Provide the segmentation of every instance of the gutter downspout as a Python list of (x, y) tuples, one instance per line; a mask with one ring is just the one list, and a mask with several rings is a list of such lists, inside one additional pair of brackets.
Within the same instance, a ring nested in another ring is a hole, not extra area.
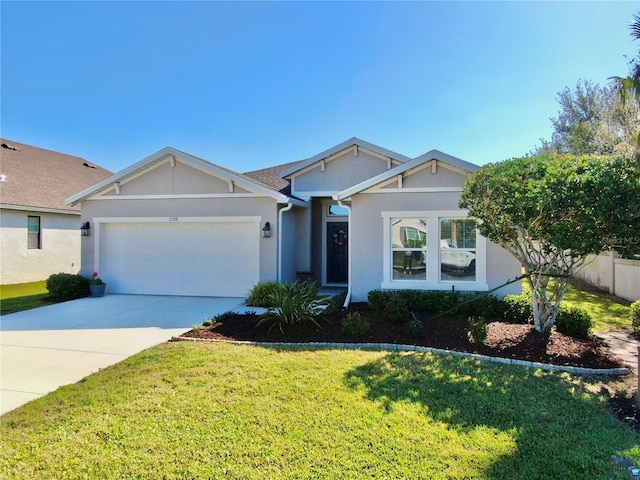
[(352, 294), (352, 251), (351, 244), (352, 246), (351, 225), (351, 207), (343, 203), (342, 200), (338, 200), (338, 205), (343, 208), (347, 209), (348, 213), (348, 227), (347, 236), (348, 240), (347, 244), (348, 250), (348, 277), (347, 294), (342, 308), (346, 309), (349, 305), (351, 300)]
[(290, 211), (293, 207), (293, 203), (289, 202), (286, 206), (278, 211), (278, 219), (277, 256), (277, 281), (281, 283), (282, 275), (282, 266), (281, 262), (282, 256), (282, 235), (283, 223), (282, 225), (283, 212)]

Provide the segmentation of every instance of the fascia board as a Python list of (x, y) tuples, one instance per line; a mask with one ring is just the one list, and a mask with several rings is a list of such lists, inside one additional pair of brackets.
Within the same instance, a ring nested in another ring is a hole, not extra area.
[(78, 210), (69, 210), (53, 208), (24, 205), (0, 204), (0, 209), (9, 210), (25, 211), (29, 211), (43, 213), (63, 214), (64, 215), (80, 216), (81, 212)]
[(474, 172), (481, 168), (477, 165), (434, 149), (416, 158), (416, 160), (420, 159), (424, 159), (428, 160), (435, 159), (442, 162), (467, 171), (470, 172)]

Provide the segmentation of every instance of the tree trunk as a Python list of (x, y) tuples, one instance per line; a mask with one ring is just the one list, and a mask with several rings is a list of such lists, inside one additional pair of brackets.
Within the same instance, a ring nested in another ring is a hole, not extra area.
[(538, 332), (543, 334), (548, 338), (551, 328), (555, 323), (559, 310), (560, 304), (568, 286), (568, 277), (556, 277), (552, 282), (550, 276), (539, 274), (533, 274), (528, 280), (531, 289), (532, 297), (532, 307), (534, 324), (535, 328)]

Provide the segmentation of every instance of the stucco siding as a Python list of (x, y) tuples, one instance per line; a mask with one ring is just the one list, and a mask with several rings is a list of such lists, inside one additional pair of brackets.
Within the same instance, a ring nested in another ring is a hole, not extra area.
[(337, 192), (352, 186), (387, 170), (387, 162), (364, 152), (360, 152), (357, 157), (353, 155), (353, 150), (351, 149), (338, 157), (326, 162), (324, 172), (319, 163), (312, 169), (296, 176), (293, 182), (293, 192)]
[[(522, 268), (520, 262), (510, 253), (499, 245), (487, 240), (487, 281), (490, 290), (518, 277), (521, 273)], [(501, 288), (492, 294), (500, 299), (506, 295), (520, 295), (522, 292), (522, 280)]]
[(466, 176), (441, 166), (436, 169), (437, 173), (433, 174), (431, 168), (429, 165), (409, 175), (405, 175), (403, 179), (403, 187), (406, 188), (443, 187), (457, 187), (461, 188)]
[[(135, 176), (128, 180), (121, 182), (120, 187), (120, 194), (116, 193), (115, 187), (105, 191), (104, 195), (120, 195), (124, 196), (143, 195), (165, 195), (204, 194), (230, 194), (230, 186), (228, 181), (204, 172), (176, 160), (174, 167), (167, 160), (145, 171), (143, 175)], [(247, 193), (248, 191), (234, 184), (232, 193)]]
[[(351, 261), (352, 301), (366, 301), (368, 292), (375, 289), (381, 289), (384, 277), (384, 260), (385, 238), (384, 223), (380, 212), (417, 212), (460, 211), (460, 216), (466, 216), (458, 207), (459, 194), (455, 192), (437, 193), (371, 194), (358, 194), (352, 200), (351, 235), (351, 244), (350, 249)], [(486, 240), (486, 257), (478, 259), (478, 269), (486, 263), (486, 286), (490, 289), (516, 277), (520, 271), (519, 263), (505, 250)], [(519, 283), (500, 290), (496, 295), (500, 296), (520, 293)], [(441, 282), (436, 288), (449, 289), (453, 283)], [(456, 289), (475, 288), (468, 284), (460, 283)], [(415, 289), (426, 288), (415, 282)]]
[[(3, 209), (0, 213), (0, 284), (13, 284), (39, 281), (47, 279), (52, 273), (77, 273), (80, 269), (80, 216), (75, 214), (68, 215)], [(28, 215), (39, 216), (41, 220), (41, 249), (27, 249), (27, 219)]]
[(293, 282), (296, 280), (296, 266), (298, 242), (296, 238), (297, 230), (297, 218), (295, 210), (283, 212), (282, 219), (282, 236), (281, 240), (282, 244), (280, 253), (281, 257), (281, 273), (280, 281)]

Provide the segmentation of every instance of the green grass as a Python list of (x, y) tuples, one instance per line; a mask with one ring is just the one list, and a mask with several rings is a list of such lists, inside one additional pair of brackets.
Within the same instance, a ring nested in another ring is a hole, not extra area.
[(46, 281), (28, 283), (11, 285), (4, 285), (0, 286), (0, 315), (8, 314), (39, 307), (56, 302), (45, 300), (49, 295), (45, 285)]
[(29, 296), (48, 293), (46, 286), (46, 281), (35, 282), (9, 285), (0, 285), (0, 300), (25, 296)]
[(612, 296), (601, 293), (588, 290), (584, 288), (579, 288), (574, 285), (570, 285), (563, 300), (563, 304), (570, 306), (576, 306), (585, 309), (590, 315), (594, 325), (593, 330), (597, 332), (612, 329), (631, 329), (630, 308), (628, 304)]
[(281, 350), (256, 347), (185, 342), (164, 344), (139, 354), (4, 415), (0, 422), (0, 479), (145, 478), (286, 479), (301, 478), (523, 479), (540, 478), (574, 479), (605, 478), (610, 455), (623, 452), (640, 458), (639, 438), (607, 412), (605, 399), (580, 389), (569, 377), (445, 356), (338, 350)]
[[(585, 309), (589, 314), (593, 322), (592, 332), (601, 332), (610, 329), (631, 329), (630, 309), (629, 303), (600, 291), (588, 285), (576, 280), (571, 280), (562, 302), (563, 306), (579, 307)], [(529, 285), (523, 280), (523, 293), (529, 292)]]

